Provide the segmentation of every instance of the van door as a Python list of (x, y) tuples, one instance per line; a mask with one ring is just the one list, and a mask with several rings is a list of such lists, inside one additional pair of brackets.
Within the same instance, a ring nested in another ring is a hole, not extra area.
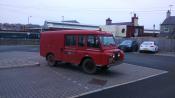
[(76, 62), (79, 63), (81, 62), (82, 58), (84, 58), (87, 53), (86, 48), (87, 48), (86, 45), (86, 35), (79, 35), (77, 36), (78, 38), (78, 42), (77, 53), (77, 57)]
[(77, 58), (76, 57), (76, 51), (77, 43), (76, 45), (77, 41), (77, 36), (75, 35), (65, 35), (65, 39), (64, 43), (65, 41), (65, 46), (63, 52), (63, 61), (72, 63), (76, 63), (75, 62)]

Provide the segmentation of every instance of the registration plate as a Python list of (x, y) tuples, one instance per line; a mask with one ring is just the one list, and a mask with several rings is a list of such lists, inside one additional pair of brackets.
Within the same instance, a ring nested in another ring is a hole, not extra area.
[(146, 48), (144, 48), (144, 50), (149, 50)]

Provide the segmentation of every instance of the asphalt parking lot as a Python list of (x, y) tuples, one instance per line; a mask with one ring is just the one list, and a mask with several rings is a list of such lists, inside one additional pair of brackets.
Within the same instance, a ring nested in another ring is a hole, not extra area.
[[(130, 58), (131, 61), (128, 60), (124, 63), (120, 65), (112, 67), (109, 71), (99, 73), (95, 75), (89, 75), (82, 72), (80, 68), (72, 65), (68, 65), (64, 63), (59, 64), (55, 67), (48, 67), (44, 58), (40, 57), (38, 51), (34, 50), (24, 51), (18, 51), (14, 49), (16, 51), (6, 51), (0, 52), (0, 90), (0, 97), (5, 98), (26, 98), (31, 97), (38, 98), (54, 98), (56, 97), (61, 98), (84, 97), (88, 96), (93, 97), (93, 94), (105, 91), (109, 89), (115, 88), (136, 83), (140, 81), (153, 79), (152, 78), (161, 76), (165, 74), (165, 75), (172, 72), (167, 69), (161, 68), (157, 68), (152, 65), (153, 67), (146, 66), (138, 62), (136, 63), (132, 63), (130, 54), (127, 54), (126, 55), (126, 59)], [(106, 97), (105, 96), (97, 94), (100, 96)], [(9, 67), (3, 67), (7, 65)], [(131, 54), (132, 55), (136, 56), (135, 54)], [(146, 55), (142, 54), (140, 55)], [(106, 93), (101, 93), (104, 94)]]

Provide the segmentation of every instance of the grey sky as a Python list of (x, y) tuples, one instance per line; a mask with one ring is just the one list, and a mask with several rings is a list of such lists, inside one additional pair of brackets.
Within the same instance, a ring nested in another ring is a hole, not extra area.
[(156, 24), (156, 28), (159, 28), (159, 24), (163, 21), (166, 15), (166, 11), (169, 9), (169, 5), (174, 5), (172, 8), (172, 15), (175, 15), (175, 0), (33, 0), (35, 1), (29, 0), (1, 0), (0, 3), (0, 11), (1, 13), (0, 18), (0, 22), (5, 23), (5, 22), (12, 23), (22, 23), (27, 24), (29, 16), (33, 16), (30, 18), (30, 23), (38, 24), (43, 25), (44, 21), (44, 20), (61, 21), (63, 15), (65, 20), (77, 20), (82, 23), (87, 24), (101, 25), (105, 24), (105, 19), (109, 17), (114, 21), (112, 22), (126, 22), (131, 20), (131, 16), (134, 11), (138, 16), (139, 18), (139, 24), (145, 26), (145, 28), (152, 28), (153, 24)]

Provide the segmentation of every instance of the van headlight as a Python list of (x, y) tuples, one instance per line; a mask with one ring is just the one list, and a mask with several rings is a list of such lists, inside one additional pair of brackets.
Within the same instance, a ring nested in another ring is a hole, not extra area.
[(115, 58), (115, 54), (113, 54), (112, 57)]
[(120, 53), (119, 52), (117, 56), (120, 57)]

